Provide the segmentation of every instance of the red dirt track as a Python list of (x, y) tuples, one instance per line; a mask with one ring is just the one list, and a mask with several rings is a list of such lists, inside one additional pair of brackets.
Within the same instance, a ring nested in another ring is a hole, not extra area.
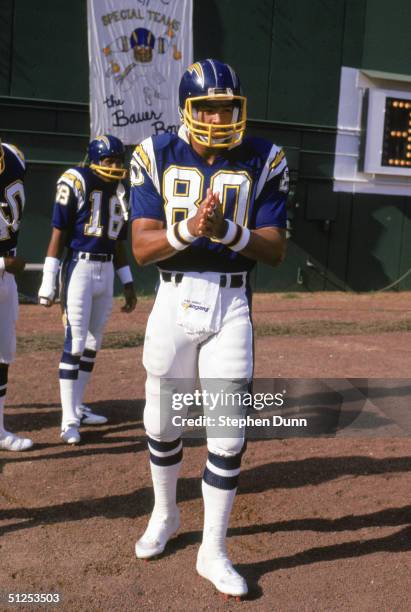
[[(354, 611), (406, 611), (410, 610), (411, 560), (411, 437), (390, 426), (377, 434), (364, 429), (364, 435), (250, 441), (243, 462), (239, 488), (230, 525), (228, 547), (235, 566), (248, 579), (250, 596), (240, 603), (225, 600), (195, 570), (196, 553), (201, 539), (202, 519), (201, 478), (206, 456), (206, 445), (200, 440), (186, 440), (179, 495), (182, 522), (178, 536), (170, 542), (163, 557), (145, 563), (134, 558), (134, 543), (144, 530), (153, 503), (142, 417), (144, 402), (144, 373), (141, 363), (142, 347), (102, 349), (85, 399), (97, 411), (110, 418), (106, 426), (82, 428), (82, 443), (73, 449), (59, 440), (60, 411), (57, 367), (62, 349), (42, 349), (43, 338), (62, 333), (59, 309), (21, 306), (17, 332), (21, 348), (10, 371), (6, 410), (6, 427), (34, 438), (34, 449), (25, 453), (0, 452), (0, 610), (11, 610), (4, 599), (8, 593), (58, 593), (62, 601), (57, 610), (95, 612), (146, 610), (195, 610)], [(258, 329), (267, 324), (290, 325), (291, 335), (256, 336), (256, 377), (402, 379), (398, 394), (398, 410), (411, 411), (407, 379), (410, 375), (411, 332), (398, 330), (390, 332), (367, 331), (366, 323), (396, 324), (410, 320), (411, 294), (352, 295), (331, 293), (256, 296), (253, 319)], [(152, 301), (144, 298), (131, 316), (122, 314), (117, 300), (107, 330), (111, 338), (114, 332), (143, 332)], [(347, 334), (321, 335), (322, 325), (347, 322)], [(312, 336), (293, 334), (293, 326), (314, 325)], [(53, 609), (31, 604), (17, 606), (24, 610)], [(390, 385), (381, 391), (396, 396)], [(350, 333), (350, 324), (357, 326), (355, 333)], [(39, 342), (23, 345), (37, 337)]]

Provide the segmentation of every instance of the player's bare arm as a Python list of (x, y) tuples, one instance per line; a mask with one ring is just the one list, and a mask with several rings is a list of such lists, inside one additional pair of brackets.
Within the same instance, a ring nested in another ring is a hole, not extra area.
[(66, 240), (66, 231), (58, 228), (53, 227), (52, 232), (46, 255), (48, 257), (53, 257), (59, 259), (62, 257), (63, 252)]
[[(137, 299), (133, 282), (131, 281), (123, 283), (123, 293), (125, 300), (125, 302), (121, 309), (124, 313), (130, 313), (135, 310), (137, 303)], [(121, 270), (129, 267), (128, 259), (124, 241), (118, 240), (115, 245), (114, 254), (114, 263), (117, 273)]]
[(170, 257), (175, 251), (168, 242), (163, 222), (151, 219), (140, 218), (133, 221), (132, 226), (132, 250), (137, 263), (142, 266)]
[(24, 259), (18, 256), (13, 257), (4, 257), (4, 269), (11, 274), (16, 275), (23, 271), (26, 263)]

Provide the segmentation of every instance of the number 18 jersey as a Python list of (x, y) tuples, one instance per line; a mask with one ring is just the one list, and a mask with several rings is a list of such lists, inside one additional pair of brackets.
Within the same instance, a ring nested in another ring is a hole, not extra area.
[[(131, 163), (131, 219), (147, 218), (163, 221), (165, 227), (191, 216), (204, 198), (208, 187), (214, 192), (219, 192), (225, 218), (251, 229), (268, 227), (286, 228), (286, 203), (289, 182), (287, 165), (284, 153), (280, 148), (265, 140), (256, 138), (245, 138), (239, 146), (225, 152), (210, 165), (190, 146), (184, 126), (177, 135), (167, 134), (148, 138), (135, 148)], [(186, 249), (159, 263), (160, 269), (186, 272), (190, 271), (237, 272), (251, 270), (256, 262), (205, 236), (197, 239)]]
[(116, 239), (124, 240), (127, 238), (127, 226), (120, 200), (126, 198), (126, 190), (122, 182), (116, 181), (106, 182), (88, 167), (76, 167), (66, 170), (58, 181), (52, 220), (52, 226), (67, 231), (67, 241), (66, 246), (73, 251), (81, 251), (104, 254), (113, 254)]

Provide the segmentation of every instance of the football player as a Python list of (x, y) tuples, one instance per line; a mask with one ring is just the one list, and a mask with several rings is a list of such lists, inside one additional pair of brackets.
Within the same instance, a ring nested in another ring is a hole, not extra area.
[(92, 140), (88, 147), (89, 166), (71, 168), (64, 172), (58, 181), (52, 220), (52, 233), (44, 265), (42, 283), (38, 293), (40, 303), (48, 307), (52, 305), (56, 292), (57, 276), (64, 247), (68, 249), (60, 274), (61, 285), (60, 294), (65, 330), (64, 348), (59, 368), (59, 375), (62, 410), (62, 439), (69, 444), (76, 444), (80, 441), (79, 424), (104, 424), (108, 419), (94, 413), (82, 403), (85, 388), (93, 368), (97, 352), (101, 346), (104, 326), (112, 309), (114, 271), (113, 264), (124, 287), (125, 304), (121, 310), (128, 313), (132, 312), (137, 304), (131, 271), (128, 264), (125, 246), (128, 214), (126, 177), (127, 171), (124, 167), (124, 145), (117, 137), (105, 135)]
[(30, 439), (20, 437), (4, 429), (4, 408), (7, 386), (9, 364), (14, 360), (16, 345), (16, 337), (15, 328), (18, 312), (18, 294), (14, 275), (22, 271), (25, 265), (24, 260), (16, 255), (16, 251), (19, 228), (25, 202), (25, 195), (23, 182), (25, 171), (25, 160), (23, 155), (15, 146), (0, 142), (0, 450), (21, 451), (29, 449), (33, 444)]
[[(153, 511), (146, 531), (136, 544), (136, 557), (148, 558), (161, 553), (169, 539), (179, 527), (179, 513), (176, 503), (176, 485), (182, 458), (182, 425), (187, 406), (173, 412), (174, 400), (193, 390), (198, 370), (203, 390), (221, 388), (241, 399), (248, 392), (253, 370), (253, 334), (250, 313), (250, 273), (257, 261), (273, 266), (281, 262), (285, 255), (286, 202), (288, 190), (288, 168), (283, 150), (268, 141), (244, 136), (246, 125), (246, 99), (242, 94), (238, 75), (230, 66), (217, 60), (208, 59), (191, 65), (183, 74), (179, 89), (179, 108), (182, 124), (177, 135), (167, 134), (148, 138), (135, 148), (131, 165), (131, 208), (133, 252), (139, 265), (157, 263), (160, 282), (154, 306), (147, 324), (143, 361), (147, 373), (144, 424), (147, 433), (155, 501)], [(203, 539), (197, 557), (197, 571), (224, 594), (241, 597), (247, 593), (246, 581), (233, 567), (226, 550), (225, 539), (245, 445), (244, 427), (215, 429), (211, 420), (207, 430), (208, 459), (202, 481), (204, 508)], [(240, 400), (228, 409), (226, 416), (246, 414)], [(219, 409), (224, 411), (225, 400), (221, 395)]]

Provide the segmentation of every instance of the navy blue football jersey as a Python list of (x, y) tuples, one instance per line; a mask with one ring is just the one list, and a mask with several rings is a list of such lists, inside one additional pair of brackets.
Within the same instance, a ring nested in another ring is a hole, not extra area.
[[(245, 138), (240, 145), (224, 152), (211, 166), (190, 147), (184, 127), (181, 127), (178, 135), (167, 134), (148, 138), (135, 148), (131, 163), (131, 220), (146, 218), (160, 220), (167, 226), (191, 216), (204, 197), (209, 186), (213, 192), (219, 192), (225, 218), (252, 229), (267, 227), (286, 228), (286, 203), (289, 181), (287, 164), (283, 150), (269, 142), (258, 138)], [(207, 237), (202, 237), (195, 240), (189, 247), (158, 264), (161, 269), (172, 271), (196, 271), (235, 272), (251, 270), (256, 262)]]
[(64, 172), (57, 182), (57, 189), (53, 212), (52, 225), (59, 229), (67, 231), (67, 240), (66, 245), (70, 250), (106, 254), (113, 254), (116, 240), (125, 240), (127, 236), (127, 224), (121, 202), (127, 208), (127, 189), (122, 181), (114, 181), (106, 182), (88, 167), (74, 167)]
[(25, 171), (25, 162), (23, 154), (13, 145), (2, 143), (4, 155), (4, 170), (0, 174), (0, 254), (16, 248), (17, 244), (19, 229), (25, 201), (25, 195), (23, 182)]

